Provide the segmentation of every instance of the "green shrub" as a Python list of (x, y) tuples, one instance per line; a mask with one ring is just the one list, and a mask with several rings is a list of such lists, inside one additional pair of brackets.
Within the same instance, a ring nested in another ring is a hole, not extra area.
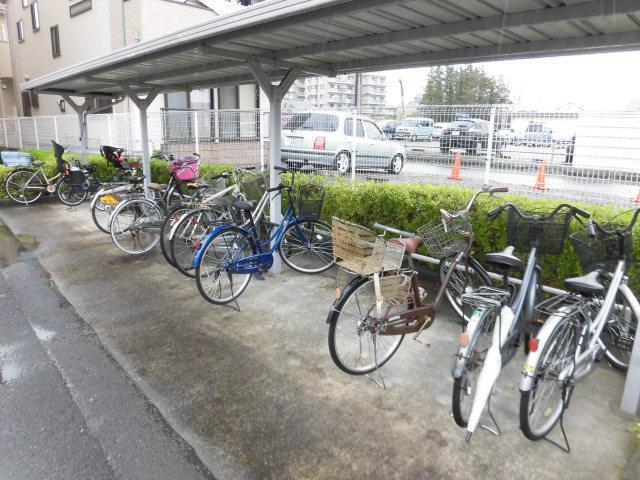
[[(454, 212), (465, 207), (474, 191), (454, 186), (436, 186), (428, 184), (403, 184), (370, 182), (351, 182), (341, 179), (327, 186), (327, 194), (322, 217), (327, 222), (334, 216), (371, 227), (376, 222), (409, 231), (415, 231), (421, 226), (440, 218), (440, 208)], [(502, 203), (502, 199), (481, 196), (470, 218), (475, 232), (474, 255), (480, 260), (485, 253), (505, 248), (507, 243), (505, 214), (494, 221), (488, 220), (487, 213)], [(544, 283), (562, 288), (562, 279), (582, 273), (571, 243), (567, 241), (567, 246), (560, 256), (543, 256), (541, 263), (545, 276)], [(558, 199), (546, 199), (512, 195), (502, 195), (506, 200), (515, 204), (525, 211), (538, 210), (551, 210), (563, 201)], [(589, 212), (599, 221), (609, 221), (621, 211), (616, 207), (575, 203), (579, 207)], [(168, 183), (169, 177), (166, 161), (159, 159), (151, 159), (152, 180), (161, 183)], [(89, 161), (97, 166), (100, 177), (107, 178), (116, 173), (116, 169), (99, 155), (89, 155)], [(37, 160), (46, 162), (45, 169), (48, 175), (55, 173), (55, 161), (51, 151), (27, 150)], [(202, 164), (201, 175), (207, 177), (234, 170), (232, 165)], [(326, 177), (312, 174), (296, 175), (296, 182), (326, 183)], [(634, 287), (640, 287), (638, 269), (635, 265), (630, 268), (629, 276)], [(634, 236), (634, 251), (637, 257), (640, 252), (640, 233)], [(0, 178), (12, 169), (0, 166)], [(622, 221), (629, 220), (631, 213), (621, 216)], [(0, 188), (0, 197), (5, 197), (2, 181)], [(573, 221), (572, 232), (579, 228), (579, 224)], [(283, 210), (287, 204), (287, 196), (283, 194)], [(289, 182), (289, 175), (283, 175), (283, 182)], [(71, 154), (68, 158), (73, 159), (78, 156)]]

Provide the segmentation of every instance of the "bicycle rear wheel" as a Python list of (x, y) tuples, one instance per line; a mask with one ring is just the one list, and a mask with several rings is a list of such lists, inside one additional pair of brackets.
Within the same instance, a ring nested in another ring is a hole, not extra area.
[(65, 177), (56, 184), (56, 193), (60, 201), (67, 206), (76, 206), (84, 202), (87, 197), (88, 193), (83, 187), (83, 185), (72, 185), (70, 181)]
[(152, 249), (160, 240), (161, 234), (161, 226), (164, 219), (162, 212), (156, 203), (146, 198), (140, 198), (123, 202), (116, 208), (110, 221), (110, 230), (111, 236), (116, 246), (126, 253), (136, 255), (145, 253)]
[[(382, 366), (392, 358), (402, 342), (404, 335), (381, 335), (377, 333), (371, 333), (370, 327), (377, 317), (374, 284), (371, 278), (358, 276), (345, 287), (342, 296), (332, 306), (327, 321), (330, 325), (328, 337), (328, 342), (331, 358), (339, 369), (351, 375), (362, 375), (368, 373)], [(410, 305), (405, 303), (393, 308), (389, 313), (406, 309)]]
[(251, 278), (251, 274), (232, 273), (229, 269), (230, 264), (240, 259), (248, 257), (257, 253), (258, 249), (250, 235), (237, 227), (232, 227), (216, 234), (204, 248), (199, 264), (196, 269), (196, 280), (199, 292), (208, 301), (215, 304), (226, 304), (239, 297), (246, 288)]
[[(445, 295), (450, 305), (459, 316), (464, 319), (465, 323), (469, 321), (469, 316), (470, 312), (465, 313), (462, 301), (462, 295), (472, 291), (482, 286), (489, 286), (490, 282), (487, 276), (483, 272), (482, 268), (475, 259), (471, 257), (465, 264), (464, 260), (459, 264), (457, 269), (453, 273), (445, 290)], [(449, 256), (440, 261), (439, 270), (441, 283), (443, 283), (448, 272), (450, 270), (453, 257)]]
[[(520, 409), (520, 425), (525, 437), (531, 440), (539, 440), (545, 437), (553, 428), (559, 420), (566, 405), (572, 389), (568, 384), (559, 381), (559, 374), (566, 368), (572, 369), (578, 344), (578, 330), (569, 316), (561, 321), (553, 330), (547, 339), (539, 339), (539, 343), (544, 345), (538, 359), (537, 364), (529, 366), (534, 369), (530, 373), (534, 378), (533, 385), (530, 391), (521, 392)], [(566, 378), (571, 379), (572, 372)]]
[(331, 226), (325, 222), (300, 220), (288, 226), (279, 247), (279, 253), (284, 262), (290, 267), (298, 272), (313, 274), (325, 271), (331, 267), (335, 261), (333, 254), (332, 233)]
[(454, 361), (454, 381), (452, 397), (452, 411), (455, 422), (462, 428), (466, 428), (476, 394), (479, 376), (482, 370), (487, 353), (492, 344), (492, 333), (498, 309), (477, 309), (471, 316), (468, 326), (467, 331), (470, 336), (468, 347), (460, 347)]
[(11, 200), (19, 204), (28, 205), (34, 203), (40, 199), (44, 193), (45, 183), (41, 177), (33, 171), (29, 170), (16, 170), (5, 177), (5, 191)]
[(167, 262), (174, 267), (176, 267), (176, 263), (171, 254), (171, 242), (169, 238), (172, 229), (175, 225), (185, 214), (191, 210), (191, 208), (183, 205), (178, 205), (171, 209), (168, 213), (163, 222), (161, 230), (161, 237), (160, 244), (163, 255)]
[(624, 295), (620, 292), (618, 292), (611, 314), (608, 319), (605, 327), (600, 337), (600, 341), (606, 350), (606, 356), (614, 367), (622, 371), (627, 372), (638, 326), (638, 318)]
[(198, 245), (212, 229), (216, 225), (221, 224), (215, 220), (220, 216), (218, 211), (211, 209), (199, 209), (199, 210), (188, 213), (179, 224), (176, 229), (170, 243), (170, 253), (176, 267), (180, 273), (191, 278), (195, 278), (196, 274), (192, 266), (193, 260), (197, 251)]

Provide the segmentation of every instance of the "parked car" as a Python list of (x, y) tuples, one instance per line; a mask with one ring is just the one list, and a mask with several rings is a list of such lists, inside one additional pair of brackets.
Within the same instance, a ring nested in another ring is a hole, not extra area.
[(402, 123), (397, 120), (383, 120), (383, 121), (376, 123), (388, 139), (394, 139), (396, 134), (396, 128)]
[(445, 129), (450, 125), (447, 123), (434, 123), (433, 128), (432, 137), (435, 139), (439, 139), (444, 129)]
[(539, 146), (547, 146), (552, 144), (553, 140), (553, 133), (551, 129), (543, 124), (531, 122), (527, 127), (523, 135), (523, 143), (528, 145)]
[(400, 126), (397, 127), (395, 134), (397, 139), (407, 139), (411, 141), (426, 140), (431, 140), (433, 136), (434, 119), (430, 118), (414, 117), (416, 118), (408, 118), (404, 119)]
[[(457, 121), (450, 124), (442, 133), (440, 137), (440, 151), (447, 154), (451, 149), (465, 149), (468, 154), (476, 154), (479, 150), (488, 148), (489, 122), (483, 120), (470, 118), (465, 120)], [(498, 146), (497, 141), (494, 145)]]
[(505, 145), (513, 144), (516, 140), (516, 136), (514, 128), (501, 128), (496, 132), (495, 136), (498, 141)]
[[(328, 111), (299, 112), (291, 116), (282, 128), (282, 160), (285, 165), (293, 167), (307, 165), (318, 167), (333, 168), (342, 174), (351, 170), (351, 155), (354, 140), (353, 133), (354, 114)], [(404, 147), (400, 144), (386, 139), (384, 134), (372, 120), (367, 117), (356, 115), (356, 170), (383, 169), (396, 174), (401, 172), (406, 157)]]

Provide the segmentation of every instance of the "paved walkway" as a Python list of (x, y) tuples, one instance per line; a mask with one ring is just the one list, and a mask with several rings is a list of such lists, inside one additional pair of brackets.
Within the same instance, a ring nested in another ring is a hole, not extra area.
[(193, 447), (217, 478), (346, 478), (565, 479), (618, 478), (634, 449), (633, 418), (620, 414), (617, 408), (624, 377), (604, 366), (576, 389), (565, 423), (574, 450), (568, 456), (546, 442), (529, 443), (518, 430), (519, 370), (524, 357), (518, 356), (502, 374), (493, 406), (504, 435), (499, 439), (479, 430), (469, 445), (449, 414), (452, 383), (449, 370), (461, 326), (443, 316), (422, 337), (432, 343), (428, 348), (407, 338), (397, 355), (385, 366), (386, 392), (363, 378), (350, 377), (337, 370), (328, 355), (326, 316), (333, 299), (332, 276), (304, 276), (288, 270), (282, 275), (252, 282), (239, 301), (241, 311), (212, 305), (201, 299), (193, 282), (167, 266), (159, 250), (145, 258), (127, 257), (113, 246), (109, 237), (96, 230), (85, 207), (69, 212), (60, 204), (48, 203), (29, 208), (0, 205), (0, 216), (15, 233), (32, 242), (35, 253), (62, 293), (177, 432)]

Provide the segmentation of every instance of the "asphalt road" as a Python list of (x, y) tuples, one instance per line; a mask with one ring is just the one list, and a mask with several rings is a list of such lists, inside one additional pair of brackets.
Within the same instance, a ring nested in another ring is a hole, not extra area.
[[(41, 270), (35, 257), (25, 246), (35, 247), (35, 241), (26, 235), (18, 241), (4, 225), (0, 224), (0, 441), (0, 476), (2, 480), (29, 479), (204, 479), (213, 477), (195, 454), (190, 446), (180, 438), (98, 341), (92, 329), (85, 324), (53, 286), (51, 279)], [(87, 292), (88, 296), (101, 294), (97, 292)]]

